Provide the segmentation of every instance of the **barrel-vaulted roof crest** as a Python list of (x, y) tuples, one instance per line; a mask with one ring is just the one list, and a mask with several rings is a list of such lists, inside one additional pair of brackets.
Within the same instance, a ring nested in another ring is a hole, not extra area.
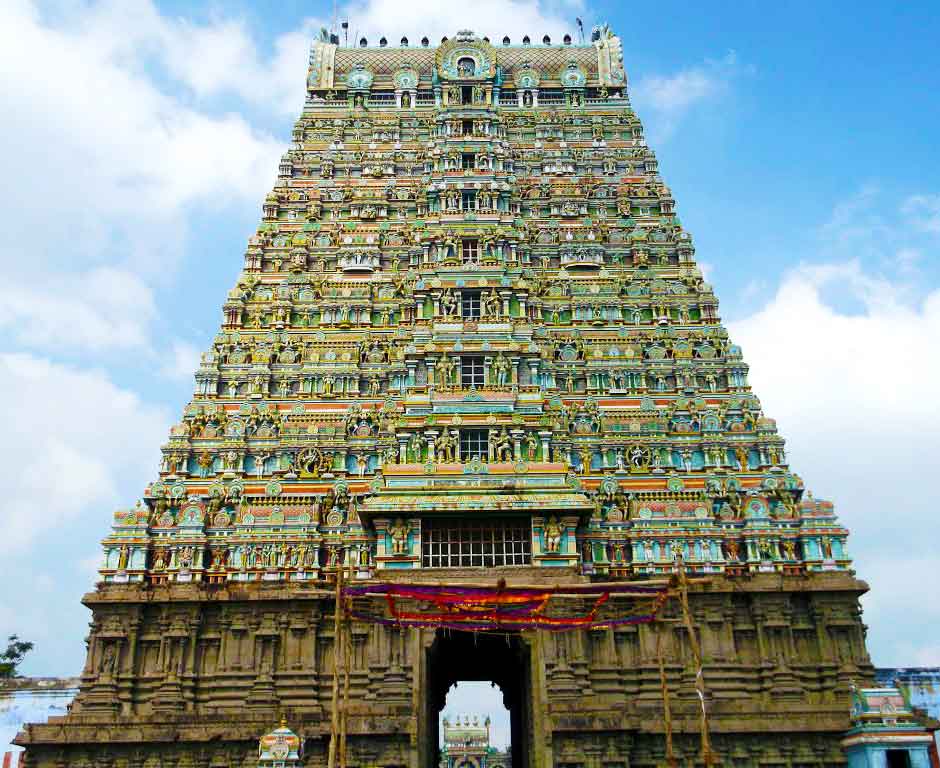
[(572, 88), (582, 88), (586, 85), (587, 75), (583, 68), (579, 66), (577, 62), (572, 60), (566, 66), (559, 74), (559, 79), (565, 87)]
[(394, 80), (396, 88), (403, 90), (413, 89), (417, 87), (419, 80), (419, 74), (411, 65), (403, 67), (396, 72), (394, 76)]
[(475, 37), (471, 31), (465, 30), (460, 32), (452, 39), (445, 40), (437, 49), (435, 64), (440, 77), (446, 80), (460, 79), (465, 80), (483, 80), (493, 77), (496, 73), (496, 53), (492, 45)]
[(532, 66), (531, 61), (525, 61), (522, 65), (515, 73), (513, 78), (515, 83), (518, 88), (533, 88), (538, 87), (541, 78), (538, 70)]
[(370, 88), (374, 78), (372, 72), (367, 69), (364, 63), (358, 62), (353, 67), (350, 72), (346, 74), (346, 83), (349, 88), (356, 90), (366, 90)]

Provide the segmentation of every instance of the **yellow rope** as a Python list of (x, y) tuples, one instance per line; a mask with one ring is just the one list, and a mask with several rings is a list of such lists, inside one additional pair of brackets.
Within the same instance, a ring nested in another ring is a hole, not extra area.
[(702, 760), (706, 766), (714, 764), (714, 757), (711, 746), (706, 701), (706, 691), (704, 679), (701, 652), (697, 637), (692, 620), (688, 600), (688, 584), (682, 559), (680, 554), (677, 559), (680, 604), (683, 615), (684, 623), (688, 633), (696, 671), (695, 680), (695, 688), (700, 704), (700, 724)]
[(656, 645), (664, 713), (664, 721), (666, 741), (666, 759), (667, 765), (673, 768), (677, 765), (673, 750), (673, 736), (671, 710), (668, 687), (665, 672), (662, 645), (662, 636), (665, 631), (664, 625), (658, 625), (656, 633)]
[(336, 768), (337, 751), (339, 727), (339, 670), (343, 647), (341, 637), (342, 603), (342, 567), (335, 571), (336, 583), (334, 623), (333, 663), (333, 674), (331, 704), (331, 725), (328, 758), (328, 768)]

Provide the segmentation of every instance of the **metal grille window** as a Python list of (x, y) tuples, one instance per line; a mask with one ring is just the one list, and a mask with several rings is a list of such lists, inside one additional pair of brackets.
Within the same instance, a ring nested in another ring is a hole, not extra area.
[(531, 526), (529, 518), (512, 518), (499, 520), (443, 518), (422, 520), (422, 567), (490, 567), (512, 565), (528, 565), (531, 560)]
[(481, 315), (481, 291), (477, 290), (463, 290), (461, 293), (461, 314), (463, 318), (470, 319), (478, 319)]
[(474, 155), (471, 153), (462, 153), (461, 158), (461, 168), (464, 170), (471, 170), (475, 168)]
[(475, 239), (465, 239), (461, 241), (461, 250), (462, 258), (464, 263), (476, 263), (479, 258), (479, 241)]
[(462, 461), (468, 461), (476, 457), (482, 460), (487, 460), (488, 454), (488, 440), (489, 434), (487, 429), (466, 429), (460, 431), (460, 456)]
[(463, 190), (461, 194), (461, 210), (468, 211), (476, 209), (476, 191)]
[(484, 360), (483, 356), (477, 356), (462, 356), (460, 363), (461, 383), (463, 387), (480, 387), (484, 385)]

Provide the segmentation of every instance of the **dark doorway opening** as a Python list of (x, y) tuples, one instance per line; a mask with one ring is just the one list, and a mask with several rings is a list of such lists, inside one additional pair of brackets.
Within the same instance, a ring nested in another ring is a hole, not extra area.
[(456, 683), (463, 681), (486, 681), (494, 683), (502, 691), (503, 705), (509, 712), (510, 721), (511, 761), (513, 768), (528, 768), (532, 734), (531, 660), (529, 646), (518, 633), (496, 634), (438, 630), (426, 656), (427, 681), (424, 718), (426, 726), (426, 766), (438, 767), (440, 759), (439, 716), (446, 703), (448, 690)]
[(908, 750), (902, 749), (888, 749), (886, 752), (886, 758), (887, 768), (910, 768), (911, 764), (910, 757)]

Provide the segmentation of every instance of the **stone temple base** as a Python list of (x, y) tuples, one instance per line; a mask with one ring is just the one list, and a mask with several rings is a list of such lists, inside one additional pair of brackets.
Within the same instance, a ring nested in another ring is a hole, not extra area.
[[(325, 767), (330, 724), (333, 653), (333, 596), (329, 589), (299, 584), (243, 587), (107, 585), (84, 598), (94, 615), (88, 658), (79, 693), (68, 716), (25, 728), (16, 741), (27, 749), (27, 766), (140, 768), (256, 766), (258, 739), (282, 718), (305, 740), (305, 765)], [(499, 685), (511, 714), (514, 768), (608, 768), (665, 764), (665, 731), (654, 625), (558, 633), (533, 632), (478, 636), (355, 623), (352, 628), (347, 765), (437, 767), (437, 722), (449, 685), (460, 680), (490, 680)], [(767, 574), (746, 578), (718, 578), (692, 587), (691, 607), (703, 653), (713, 749), (724, 765), (826, 766), (845, 763), (838, 743), (849, 727), (850, 683), (864, 684), (873, 678), (857, 600), (867, 587), (845, 572), (794, 577)], [(662, 646), (671, 704), (676, 755), (683, 766), (699, 760), (699, 707), (688, 640), (674, 604), (666, 603)]]

